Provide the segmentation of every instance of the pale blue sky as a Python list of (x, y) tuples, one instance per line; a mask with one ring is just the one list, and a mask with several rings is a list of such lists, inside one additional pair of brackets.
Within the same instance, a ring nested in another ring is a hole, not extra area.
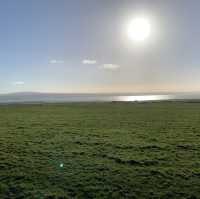
[[(196, 0), (123, 0), (19, 0), (15, 1), (11, 0), (0, 0), (0, 93), (31, 91), (54, 92), (137, 92), (172, 91), (200, 91), (200, 58), (199, 54), (200, 50), (200, 20), (199, 22), (200, 14), (199, 10), (200, 6), (200, 1)], [(151, 23), (152, 31), (147, 41), (141, 44), (135, 43), (127, 37), (126, 24), (133, 18), (138, 16), (145, 16)]]

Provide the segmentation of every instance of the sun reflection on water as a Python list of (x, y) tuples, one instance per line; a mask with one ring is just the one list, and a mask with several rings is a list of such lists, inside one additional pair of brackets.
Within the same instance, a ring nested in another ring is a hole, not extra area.
[(171, 96), (169, 95), (141, 95), (143, 96), (139, 95), (141, 96), (137, 95), (139, 96), (117, 96), (116, 101), (122, 101), (126, 102), (137, 101), (154, 101), (167, 100), (171, 99)]

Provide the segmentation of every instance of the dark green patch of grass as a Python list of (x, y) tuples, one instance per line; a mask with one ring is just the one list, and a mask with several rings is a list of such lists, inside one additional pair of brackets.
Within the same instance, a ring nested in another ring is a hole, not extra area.
[(34, 199), (55, 198), (116, 198), (169, 199), (177, 199), (186, 198), (191, 199), (200, 198), (200, 103), (168, 103), (161, 103), (91, 103), (24, 105), (16, 105), (0, 106), (0, 198), (30, 198)]

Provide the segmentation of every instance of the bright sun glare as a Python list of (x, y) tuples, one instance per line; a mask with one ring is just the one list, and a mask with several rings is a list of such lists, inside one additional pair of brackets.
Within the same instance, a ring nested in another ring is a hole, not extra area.
[(133, 19), (128, 25), (128, 35), (131, 40), (136, 41), (142, 41), (146, 40), (149, 36), (150, 35), (151, 27), (149, 20), (145, 18), (140, 17)]

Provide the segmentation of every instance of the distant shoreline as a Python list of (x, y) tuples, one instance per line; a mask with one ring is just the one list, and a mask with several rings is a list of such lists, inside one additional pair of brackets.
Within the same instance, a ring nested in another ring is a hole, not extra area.
[(57, 94), (37, 93), (33, 93), (27, 92), (29, 93), (17, 93), (2, 95), (0, 95), (0, 104), (28, 104), (61, 103), (81, 103), (85, 102), (90, 103), (92, 102), (97, 103), (113, 102), (111, 103), (124, 102), (138, 103), (147, 102), (173, 101), (192, 102), (200, 102), (200, 93), (188, 93), (166, 94), (147, 94), (143, 93), (139, 94), (129, 94), (125, 95), (121, 94)]
[(196, 100), (198, 99), (189, 100), (179, 99), (180, 100), (176, 99), (178, 100), (166, 100), (148, 101), (71, 101), (53, 102), (40, 101), (24, 102), (0, 102), (0, 106), (24, 105), (54, 105), (59, 104), (57, 105), (68, 104), (141, 104), (162, 103), (200, 103), (200, 99)]

